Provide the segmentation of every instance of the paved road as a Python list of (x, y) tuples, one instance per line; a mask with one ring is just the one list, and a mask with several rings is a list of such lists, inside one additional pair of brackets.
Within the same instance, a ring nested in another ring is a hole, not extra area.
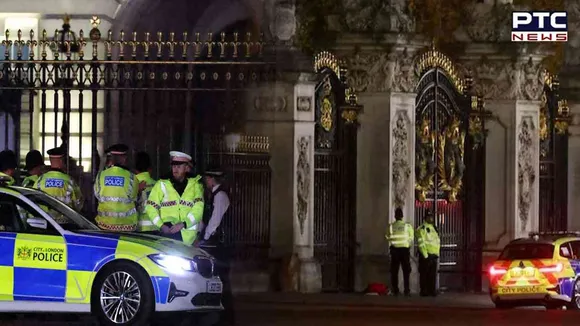
[[(579, 325), (580, 312), (570, 311), (546, 311), (542, 309), (521, 309), (502, 311), (493, 309), (486, 296), (476, 295), (444, 295), (437, 299), (427, 298), (391, 298), (354, 295), (314, 295), (310, 296), (277, 294), (272, 296), (264, 295), (238, 296), (237, 301), (238, 326), (318, 326), (331, 325), (335, 326), (416, 325), (442, 325), (446, 326), (461, 325), (473, 326), (496, 325), (524, 326), (535, 325)], [(61, 317), (53, 317), (48, 321), (37, 316), (11, 321), (0, 321), (0, 326), (43, 326), (62, 325), (87, 326), (93, 323), (86, 317), (66, 316), (70, 319), (78, 318), (76, 321), (69, 321)]]

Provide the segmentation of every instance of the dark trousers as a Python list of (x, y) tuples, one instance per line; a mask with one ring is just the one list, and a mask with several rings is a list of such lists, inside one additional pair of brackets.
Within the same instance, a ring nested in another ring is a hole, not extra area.
[(410, 258), (410, 248), (400, 248), (390, 247), (391, 263), (391, 278), (392, 294), (399, 294), (399, 286), (398, 288), (399, 280), (398, 276), (399, 272), (399, 268), (402, 268), (403, 273), (404, 289), (405, 294), (409, 294), (410, 292), (409, 280), (411, 271)]
[(420, 285), (420, 294), (423, 296), (436, 296), (437, 294), (436, 284), (437, 272), (437, 265), (438, 257), (435, 255), (429, 255), (426, 259), (421, 255), (419, 259)]
[(216, 267), (221, 280), (223, 284), (222, 303), (224, 309), (220, 314), (220, 321), (218, 325), (235, 325), (235, 315), (233, 297), (230, 276), (230, 255), (228, 250), (221, 244), (212, 245), (210, 246), (199, 246), (205, 250), (215, 258), (216, 258)]

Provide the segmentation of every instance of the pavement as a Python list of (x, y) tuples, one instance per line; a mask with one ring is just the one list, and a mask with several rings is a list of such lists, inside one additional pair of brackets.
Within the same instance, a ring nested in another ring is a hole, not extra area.
[(330, 307), (353, 308), (387, 308), (391, 307), (404, 308), (423, 308), (427, 309), (440, 308), (486, 309), (495, 308), (488, 294), (444, 293), (435, 298), (431, 297), (422, 297), (418, 295), (404, 296), (385, 296), (367, 295), (355, 293), (322, 293), (312, 294), (290, 293), (263, 293), (255, 294), (250, 293), (246, 294), (236, 294), (236, 300), (240, 307), (248, 307), (257, 305), (283, 308), (284, 306), (301, 305), (305, 306), (311, 309)]
[[(543, 308), (531, 309), (527, 308), (510, 310), (496, 310), (486, 294), (465, 294), (445, 293), (435, 298), (414, 296), (409, 297), (375, 296), (366, 296), (362, 294), (339, 294), (254, 293), (252, 294), (237, 294), (235, 298), (237, 326), (372, 326), (421, 325), (468, 326), (507, 325), (511, 326), (548, 325), (579, 325), (580, 312), (560, 310), (547, 311)], [(96, 325), (91, 317), (83, 316), (58, 316), (52, 315), (32, 316), (28, 315), (0, 322), (0, 326), (38, 326), (61, 325), (75, 326)], [(175, 323), (168, 320), (162, 325), (193, 325), (188, 322)]]

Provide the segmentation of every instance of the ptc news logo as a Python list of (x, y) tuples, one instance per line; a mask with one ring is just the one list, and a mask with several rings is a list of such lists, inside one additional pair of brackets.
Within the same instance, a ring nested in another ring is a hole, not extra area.
[(512, 27), (511, 38), (512, 42), (568, 42), (567, 13), (563, 11), (537, 11), (533, 12), (523, 11), (516, 11), (512, 13)]

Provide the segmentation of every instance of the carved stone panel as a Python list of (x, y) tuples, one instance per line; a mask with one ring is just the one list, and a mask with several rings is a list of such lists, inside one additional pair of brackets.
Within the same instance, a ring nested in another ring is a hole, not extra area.
[(418, 81), (415, 66), (415, 53), (409, 49), (404, 48), (402, 49), (395, 49), (389, 53), (357, 53), (348, 59), (349, 72), (348, 77), (348, 84), (358, 92), (385, 92), (389, 91), (400, 92), (413, 92)]
[(297, 217), (300, 228), (300, 234), (304, 236), (304, 227), (308, 216), (310, 201), (310, 194), (311, 172), (310, 167), (312, 163), (310, 155), (310, 148), (312, 141), (312, 136), (303, 136), (298, 139), (297, 143), (298, 159), (296, 168), (297, 188), (297, 200), (296, 207)]
[(298, 111), (307, 112), (311, 111), (312, 107), (312, 98), (308, 96), (298, 96), (296, 100), (297, 104), (297, 109)]
[(511, 62), (507, 60), (489, 60), (485, 59), (465, 61), (462, 65), (464, 75), (468, 71), (472, 71), (474, 79), (474, 86), (477, 93), (482, 95), (485, 99), (502, 100), (540, 100), (543, 90), (544, 83), (545, 69), (537, 58), (527, 57), (529, 58), (515, 62)]
[(533, 212), (531, 210), (534, 203), (534, 193), (537, 186), (536, 157), (538, 154), (536, 150), (534, 135), (537, 131), (534, 122), (533, 116), (523, 115), (517, 129), (517, 141), (518, 145), (517, 160), (517, 195), (517, 215), (521, 229), (516, 231), (524, 232), (530, 229), (530, 220)]
[(410, 185), (411, 165), (409, 158), (409, 131), (410, 121), (407, 110), (399, 110), (396, 112), (392, 130), (393, 143), (392, 154), (392, 203), (394, 208), (403, 208), (407, 200)]

